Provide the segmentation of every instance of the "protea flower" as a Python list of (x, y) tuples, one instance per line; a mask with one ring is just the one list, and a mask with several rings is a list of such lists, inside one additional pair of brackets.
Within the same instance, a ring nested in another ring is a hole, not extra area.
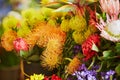
[(73, 74), (77, 69), (78, 71), (78, 69), (81, 64), (81, 62), (79, 58), (77, 57), (79, 56), (75, 56), (72, 61), (68, 64), (67, 69), (67, 73), (69, 74)]
[(106, 39), (114, 42), (119, 42), (120, 40), (120, 25), (119, 27), (120, 23), (120, 19), (118, 19), (119, 11), (120, 9), (119, 6), (120, 8), (119, 4), (119, 0), (100, 0), (101, 7), (102, 11), (106, 13), (106, 21), (104, 21), (101, 17), (100, 19), (100, 23), (97, 23), (96, 26), (101, 32), (101, 34), (100, 35)]

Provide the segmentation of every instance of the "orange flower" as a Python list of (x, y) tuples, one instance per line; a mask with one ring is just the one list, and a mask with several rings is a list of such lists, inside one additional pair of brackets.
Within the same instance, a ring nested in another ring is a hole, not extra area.
[(81, 64), (80, 59), (79, 61), (78, 56), (77, 56), (75, 57), (74, 57), (72, 61), (68, 64), (67, 69), (67, 73), (71, 74), (75, 72), (79, 67)]
[(7, 51), (12, 51), (14, 49), (13, 42), (17, 37), (17, 33), (14, 31), (11, 30), (7, 31), (2, 35), (1, 40), (2, 48), (3, 46), (6, 50)]

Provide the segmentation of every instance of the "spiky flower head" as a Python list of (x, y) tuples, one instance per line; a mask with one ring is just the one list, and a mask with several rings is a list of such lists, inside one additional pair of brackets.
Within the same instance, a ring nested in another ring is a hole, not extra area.
[(60, 63), (61, 65), (61, 60), (62, 56), (58, 54), (57, 55), (54, 51), (50, 50), (50, 51), (46, 49), (42, 54), (40, 57), (41, 61), (42, 59), (41, 64), (42, 66), (48, 68), (50, 70), (51, 70), (58, 67), (59, 65)]
[(13, 42), (17, 37), (17, 33), (15, 31), (11, 30), (7, 31), (5, 31), (1, 38), (1, 44), (3, 48), (5, 48), (6, 51), (12, 51), (14, 49)]
[(48, 42), (51, 38), (53, 39), (54, 38), (58, 38), (60, 41), (61, 45), (63, 45), (65, 41), (66, 37), (65, 31), (64, 33), (60, 28), (53, 27), (49, 25), (42, 25), (44, 26), (40, 26), (40, 34), (42, 35), (39, 35), (39, 40), (37, 41), (37, 45), (40, 47), (46, 47), (46, 46)]
[(68, 74), (73, 74), (77, 69), (78, 71), (78, 69), (81, 64), (81, 62), (79, 58), (77, 57), (79, 56), (75, 56), (72, 60), (68, 65), (66, 71)]

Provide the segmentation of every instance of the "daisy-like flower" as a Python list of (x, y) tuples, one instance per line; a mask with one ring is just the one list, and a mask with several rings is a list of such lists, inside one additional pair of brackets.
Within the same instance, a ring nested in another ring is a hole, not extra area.
[(119, 4), (119, 0), (100, 0), (101, 7), (104, 13), (105, 11), (106, 13), (106, 21), (105, 21), (101, 18), (100, 17), (100, 22), (96, 24), (96, 26), (101, 32), (101, 34), (100, 35), (106, 39), (114, 42), (119, 42), (120, 40), (120, 27), (119, 29), (120, 25), (119, 27), (120, 23), (120, 19), (118, 19), (119, 11), (120, 11)]
[(67, 69), (67, 73), (71, 74), (75, 72), (79, 67), (81, 64), (80, 60), (79, 60), (78, 56), (75, 56), (72, 61), (68, 64)]
[(3, 48), (5, 48), (6, 51), (12, 51), (14, 49), (13, 42), (17, 37), (17, 33), (14, 31), (10, 30), (5, 32), (4, 33), (1, 38), (1, 44)]
[(87, 40), (82, 44), (82, 50), (84, 57), (85, 55), (85, 60), (87, 60), (94, 56), (97, 52), (92, 50), (93, 43), (94, 44), (97, 46), (99, 46), (100, 42), (100, 36), (96, 34), (89, 36)]

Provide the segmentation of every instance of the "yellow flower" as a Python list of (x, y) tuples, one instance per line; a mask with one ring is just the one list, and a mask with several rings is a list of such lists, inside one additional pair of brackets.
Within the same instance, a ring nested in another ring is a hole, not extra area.
[(86, 38), (84, 36), (84, 32), (74, 31), (72, 35), (74, 40), (75, 40), (76, 43), (81, 44), (85, 41)]
[(61, 60), (62, 56), (57, 54), (53, 51), (52, 50), (48, 51), (50, 50), (45, 50), (40, 57), (41, 61), (42, 59), (41, 64), (42, 66), (48, 68), (50, 70), (51, 70), (58, 67), (58, 66), (61, 62)]
[(63, 21), (62, 19), (62, 22), (60, 26), (60, 27), (63, 31), (68, 32), (70, 28), (69, 25), (69, 20), (64, 19)]
[(40, 74), (34, 74), (30, 76), (30, 79), (25, 79), (28, 80), (43, 80), (44, 79), (44, 75)]
[(46, 50), (51, 51), (49, 50), (53, 51), (53, 53), (57, 54), (61, 54), (62, 53), (63, 45), (60, 41), (58, 37), (58, 40), (57, 38), (55, 39), (51, 39), (48, 41)]
[(19, 20), (13, 16), (8, 16), (4, 18), (3, 21), (3, 27), (5, 31), (10, 29), (14, 29), (18, 27), (17, 26), (19, 22)]
[(70, 28), (77, 31), (84, 31), (86, 28), (87, 24), (85, 18), (84, 18), (81, 16), (76, 15), (76, 16), (71, 18), (69, 24)]
[(7, 51), (12, 51), (14, 49), (13, 42), (17, 37), (17, 33), (15, 31), (11, 30), (5, 32), (4, 33), (1, 38), (1, 43), (3, 48), (4, 47), (6, 50)]
[(79, 67), (81, 64), (81, 63), (77, 56), (75, 57), (74, 57), (72, 61), (68, 64), (67, 68), (66, 72), (67, 70), (67, 73), (71, 74), (75, 72)]

